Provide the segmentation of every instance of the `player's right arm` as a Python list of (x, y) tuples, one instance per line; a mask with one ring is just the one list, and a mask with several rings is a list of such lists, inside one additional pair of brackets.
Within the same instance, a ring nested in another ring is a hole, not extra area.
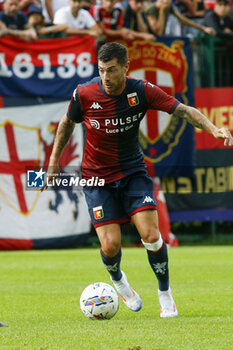
[(49, 183), (55, 178), (59, 175), (59, 160), (63, 151), (71, 136), (74, 129), (76, 123), (74, 122), (65, 114), (60, 121), (58, 127), (54, 141), (53, 147), (49, 162), (46, 179), (45, 186), (41, 189), (42, 192), (45, 188), (46, 190), (48, 186), (47, 184)]

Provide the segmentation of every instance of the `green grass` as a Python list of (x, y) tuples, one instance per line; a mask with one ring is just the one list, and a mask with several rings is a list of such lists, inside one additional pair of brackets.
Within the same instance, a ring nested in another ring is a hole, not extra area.
[(109, 283), (109, 276), (102, 264), (98, 249), (86, 249), (51, 251), (0, 252), (0, 321), (8, 323), (9, 328), (0, 328), (0, 350), (7, 349), (54, 350), (58, 349), (83, 350), (137, 350), (219, 350), (232, 349), (233, 339), (233, 247), (182, 247), (169, 249), (171, 285), (179, 313), (178, 318), (160, 319), (159, 314), (159, 305), (157, 295), (157, 283), (147, 261), (147, 256), (144, 248), (123, 248), (122, 269), (127, 273), (129, 281), (140, 294), (143, 300), (143, 309), (138, 313), (130, 312), (121, 301), (118, 313), (111, 321), (92, 321), (84, 317), (79, 307), (79, 298), (84, 287), (93, 282), (100, 281)]

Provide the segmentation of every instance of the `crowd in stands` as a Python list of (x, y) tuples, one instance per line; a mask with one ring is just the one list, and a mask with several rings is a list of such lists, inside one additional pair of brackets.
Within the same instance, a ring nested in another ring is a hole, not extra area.
[(233, 37), (233, 5), (232, 0), (114, 0), (6, 0), (0, 0), (0, 37), (7, 35), (21, 38), (29, 42), (41, 38), (48, 37), (46, 38), (79, 35), (77, 36), (90, 35), (96, 38), (100, 43), (104, 42), (107, 38), (121, 38), (127, 40), (140, 39), (156, 41), (156, 36), (166, 35), (173, 36), (184, 36), (195, 37), (199, 35), (203, 32), (209, 35), (220, 37)]

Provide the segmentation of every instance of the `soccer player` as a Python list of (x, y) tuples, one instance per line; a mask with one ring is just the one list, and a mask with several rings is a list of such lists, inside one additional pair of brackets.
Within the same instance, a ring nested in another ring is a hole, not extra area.
[(177, 316), (178, 312), (172, 296), (169, 281), (168, 259), (167, 246), (163, 241), (159, 231), (156, 207), (156, 201), (153, 194), (153, 185), (152, 180), (147, 174), (144, 158), (139, 146), (138, 133), (140, 122), (148, 109), (156, 109), (171, 113), (176, 117), (183, 118), (195, 126), (205, 130), (210, 133), (216, 138), (225, 139), (225, 144), (233, 145), (233, 138), (228, 129), (216, 127), (202, 114), (196, 109), (183, 104), (154, 85), (146, 81), (126, 77), (129, 66), (127, 48), (115, 42), (103, 45), (98, 52), (98, 67), (100, 76), (82, 85), (78, 85), (74, 92), (67, 112), (60, 121), (54, 143), (49, 164), (47, 181), (51, 181), (59, 171), (59, 159), (66, 144), (71, 136), (76, 123), (83, 122), (86, 128), (86, 139), (82, 165), (82, 175), (84, 179), (89, 179), (94, 176), (105, 179), (105, 186), (86, 186), (84, 190), (91, 218), (101, 244), (101, 256), (116, 289), (128, 308), (134, 311), (140, 311), (142, 304), (141, 298), (130, 285), (124, 272), (120, 270), (121, 254), (121, 235), (120, 224), (127, 222), (132, 219), (137, 228), (147, 252), (150, 265), (158, 280), (159, 289), (158, 293), (160, 305), (160, 317), (167, 317)]

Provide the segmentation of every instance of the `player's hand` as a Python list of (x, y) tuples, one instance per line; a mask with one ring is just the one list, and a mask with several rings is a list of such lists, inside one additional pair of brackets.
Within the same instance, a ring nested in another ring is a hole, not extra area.
[(226, 140), (224, 142), (224, 146), (233, 146), (233, 138), (230, 131), (226, 128), (221, 128), (214, 131), (213, 136), (217, 139), (222, 139)]
[(39, 190), (42, 192), (48, 188), (48, 184), (53, 182), (52, 181), (54, 180), (59, 176), (60, 170), (58, 165), (49, 165), (45, 178), (45, 183), (44, 187)]

